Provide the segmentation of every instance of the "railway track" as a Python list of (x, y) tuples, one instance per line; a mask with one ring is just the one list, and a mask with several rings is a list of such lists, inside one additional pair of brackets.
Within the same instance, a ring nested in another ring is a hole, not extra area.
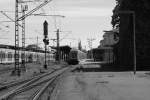
[(6, 69), (1, 69), (0, 71), (0, 75), (11, 71), (14, 69), (12, 68), (4, 68)]
[(9, 90), (8, 89), (13, 87), (18, 86), (31, 80), (36, 79), (43, 77), (48, 74), (52, 73), (53, 71), (48, 73), (42, 74), (41, 74), (31, 77), (27, 79), (22, 79), (14, 82), (8, 83), (5, 84), (0, 86), (0, 97), (2, 93), (1, 92), (5, 90)]
[[(37, 77), (32, 78), (29, 80), (27, 80), (21, 83), (21, 81), (19, 85), (16, 86), (17, 82), (16, 84), (12, 84), (8, 86), (1, 87), (2, 90), (4, 90), (3, 93), (3, 94), (0, 98), (0, 100), (39, 100), (39, 99), (46, 89), (50, 89), (51, 92), (55, 86), (55, 80), (66, 71), (68, 71), (72, 68), (65, 67), (67, 68), (62, 68), (58, 70), (55, 70), (55, 71), (44, 74)], [(14, 88), (11, 87), (15, 86), (14, 87)], [(1, 90), (0, 93), (1, 95)], [(3, 87), (4, 89), (2, 89)], [(48, 88), (49, 87), (51, 88)], [(10, 88), (12, 89), (9, 89)]]

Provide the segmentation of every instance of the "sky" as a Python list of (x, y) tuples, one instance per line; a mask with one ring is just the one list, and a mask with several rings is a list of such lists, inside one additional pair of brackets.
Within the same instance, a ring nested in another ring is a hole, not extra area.
[[(104, 33), (103, 31), (106, 30), (110, 30), (112, 29), (111, 22), (112, 11), (115, 6), (115, 0), (52, 0), (51, 2), (42, 8), (35, 12), (34, 13), (34, 14), (45, 13), (48, 15), (61, 15), (59, 16), (46, 16), (48, 17), (42, 16), (37, 16), (31, 15), (26, 18), (26, 45), (31, 44), (36, 44), (38, 39), (38, 44), (42, 46), (43, 44), (42, 39), (43, 41), (43, 22), (46, 20), (48, 23), (49, 36), (48, 34), (49, 39), (53, 39), (56, 38), (56, 29), (60, 28), (60, 45), (69, 45), (72, 47), (77, 47), (79, 39), (80, 41), (81, 39), (82, 46), (83, 48), (88, 49), (89, 49), (89, 45), (88, 44), (87, 39), (93, 38), (92, 47), (95, 48), (99, 45), (100, 40), (104, 39), (102, 37)], [(1, 22), (4, 21), (10, 21), (7, 17), (0, 13), (0, 44), (7, 44), (14, 45), (14, 39), (15, 35), (14, 28), (14, 22)], [(7, 15), (13, 19), (15, 18), (15, 12), (14, 14), (15, 8), (15, 0), (0, 0), (0, 11), (8, 11), (10, 12), (5, 12)], [(21, 9), (21, 5), (28, 5), (28, 11), (26, 11), (26, 13), (28, 12), (43, 2), (27, 2), (29, 3), (25, 3), (19, 4)], [(50, 45), (56, 45), (56, 43), (52, 41), (50, 41)], [(20, 29), (20, 47), (21, 45), (21, 27)], [(21, 0), (24, 1), (30, 1), (28, 0)], [(40, 1), (38, 0), (32, 0), (35, 1)], [(61, 16), (65, 16), (66, 17), (61, 17)]]

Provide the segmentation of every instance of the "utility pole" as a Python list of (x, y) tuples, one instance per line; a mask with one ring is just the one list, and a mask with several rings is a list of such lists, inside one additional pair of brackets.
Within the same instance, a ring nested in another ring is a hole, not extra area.
[(59, 39), (60, 41), (59, 36), (59, 30), (58, 28), (56, 32), (57, 42), (57, 48), (56, 57), (56, 61), (58, 61), (59, 63), (60, 59), (60, 48)]
[[(37, 64), (39, 60), (39, 56), (37, 52)], [(37, 38), (37, 46), (36, 50), (38, 50), (38, 35)]]
[(59, 32), (60, 32), (58, 28), (56, 32), (57, 42), (57, 48), (56, 57), (56, 61), (58, 61), (59, 63), (60, 59), (60, 41)]
[[(23, 27), (19, 24), (19, 20), (20, 21), (26, 20), (24, 19), (31, 15), (36, 11), (38, 10), (49, 3), (50, 2), (53, 0), (46, 0), (38, 6), (33, 9), (26, 14), (24, 12), (24, 15), (20, 17), (19, 16), (19, 3), (26, 3), (24, 2), (20, 2), (20, 0), (15, 0), (15, 67), (13, 73), (14, 74), (18, 74), (18, 76), (20, 76), (20, 72), (19, 61), (19, 26)], [(14, 20), (12, 19), (4, 13), (2, 12), (0, 12), (12, 21), (14, 22)], [(24, 39), (23, 40), (22, 44), (24, 45), (25, 43), (25, 35), (26, 34), (22, 35)], [(23, 25), (25, 25), (25, 22), (23, 22)], [(23, 32), (24, 34), (25, 30), (23, 30)], [(46, 39), (46, 44), (48, 42)], [(26, 1), (29, 2), (33, 2), (31, 1)]]
[(92, 42), (96, 39), (92, 38), (89, 38), (87, 39), (90, 50), (90, 56), (92, 60), (93, 58), (93, 53), (92, 46)]
[[(21, 56), (22, 62), (22, 67), (24, 71), (26, 70), (25, 65), (25, 18), (23, 18), (22, 21), (22, 52)], [(25, 10), (26, 12), (28, 7), (27, 5), (23, 5), (21, 6), (22, 10), (22, 16), (26, 15), (25, 14)]]
[(39, 37), (37, 35), (37, 48), (38, 50), (38, 45), (39, 45), (38, 41)]
[(18, 9), (19, 9), (18, 4), (18, 0), (16, 0), (15, 5), (15, 68), (13, 72), (15, 73), (13, 74), (18, 74), (16, 75), (20, 76), (20, 72), (19, 63), (19, 28), (18, 23), (19, 25), (18, 18), (19, 18), (18, 13), (19, 12)]
[(46, 57), (47, 47), (45, 43), (45, 63), (44, 68), (47, 69), (47, 62), (46, 59), (47, 61)]

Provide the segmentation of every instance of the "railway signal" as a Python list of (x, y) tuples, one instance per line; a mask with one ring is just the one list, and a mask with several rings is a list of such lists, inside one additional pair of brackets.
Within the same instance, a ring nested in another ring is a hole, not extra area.
[(43, 24), (44, 34), (45, 38), (47, 38), (48, 32), (48, 24), (46, 20)]
[(48, 24), (46, 20), (43, 24), (43, 28), (44, 34), (43, 33), (44, 37), (43, 41), (45, 45), (45, 61), (44, 68), (47, 69), (46, 55), (47, 49), (47, 45), (49, 44), (48, 33)]
[(48, 38), (44, 38), (43, 41), (45, 45), (49, 45), (49, 39)]

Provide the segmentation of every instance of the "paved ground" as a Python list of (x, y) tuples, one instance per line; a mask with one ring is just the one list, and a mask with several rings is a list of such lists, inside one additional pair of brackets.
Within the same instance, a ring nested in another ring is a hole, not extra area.
[(95, 72), (97, 73), (91, 72), (76, 72), (74, 73), (70, 73), (60, 81), (58, 85), (53, 94), (53, 96), (52, 100), (150, 100), (150, 76), (145, 74), (145, 72), (138, 72), (136, 76), (133, 75), (133, 72)]

